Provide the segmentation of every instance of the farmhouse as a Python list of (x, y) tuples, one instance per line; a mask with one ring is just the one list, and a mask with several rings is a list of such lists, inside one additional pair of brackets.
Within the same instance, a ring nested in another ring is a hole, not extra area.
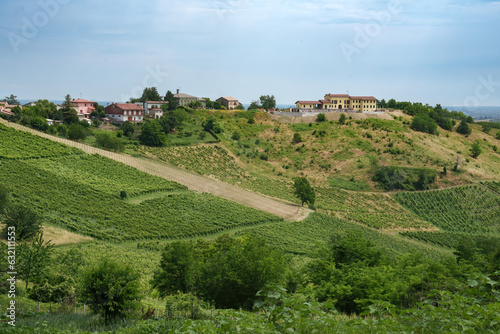
[(216, 100), (218, 102), (226, 108), (226, 110), (236, 109), (240, 104), (238, 100), (232, 97), (220, 97), (220, 98)]
[(153, 118), (159, 118), (163, 116), (162, 106), (164, 105), (168, 105), (169, 101), (148, 101), (144, 102), (144, 112)]
[(143, 121), (144, 113), (144, 109), (143, 107), (133, 103), (113, 103), (105, 108), (106, 117), (109, 118), (110, 122), (119, 124), (123, 123), (127, 121), (135, 123)]
[(179, 92), (179, 89), (177, 89), (177, 93), (172, 96), (176, 99), (177, 106), (187, 106), (192, 102), (200, 101), (201, 104), (203, 109), (206, 108), (206, 100), (201, 98), (200, 98), (190, 95), (182, 93)]
[(71, 102), (71, 106), (77, 111), (79, 119), (82, 120), (91, 118), (91, 114), (95, 109), (93, 105), (93, 102), (88, 100), (82, 99), (73, 99)]
[(323, 100), (311, 101), (296, 101), (296, 108), (294, 108), (290, 111), (296, 112), (313, 111), (323, 110), (328, 111), (340, 111), (363, 112), (369, 112), (377, 110), (377, 99), (372, 96), (351, 96), (347, 94), (326, 94)]

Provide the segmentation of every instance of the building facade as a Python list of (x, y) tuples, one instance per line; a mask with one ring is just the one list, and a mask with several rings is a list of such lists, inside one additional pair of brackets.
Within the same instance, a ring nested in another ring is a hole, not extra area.
[(200, 98), (190, 95), (182, 93), (179, 92), (179, 89), (177, 89), (177, 93), (173, 95), (176, 101), (178, 107), (179, 106), (186, 106), (186, 107), (192, 102), (200, 101), (201, 104), (203, 109), (207, 108), (206, 107), (206, 100), (201, 98)]
[(78, 114), (79, 119), (81, 120), (86, 119), (90, 119), (91, 118), (91, 114), (95, 109), (92, 101), (81, 99), (72, 99), (71, 104), (72, 108), (76, 110)]
[(215, 101), (218, 102), (226, 108), (226, 110), (236, 109), (240, 104), (238, 100), (232, 97), (221, 97)]
[(150, 117), (155, 118), (159, 118), (163, 116), (163, 112), (162, 107), (164, 105), (168, 105), (169, 101), (145, 101), (143, 105), (145, 114), (148, 114)]
[(106, 117), (109, 118), (111, 123), (121, 124), (127, 121), (134, 123), (142, 122), (144, 117), (144, 109), (143, 107), (133, 103), (113, 103), (105, 108)]
[(293, 111), (309, 111), (321, 109), (327, 111), (334, 111), (367, 112), (375, 111), (377, 108), (377, 99), (372, 96), (351, 96), (347, 94), (326, 94), (323, 100), (311, 101), (296, 101), (296, 107)]

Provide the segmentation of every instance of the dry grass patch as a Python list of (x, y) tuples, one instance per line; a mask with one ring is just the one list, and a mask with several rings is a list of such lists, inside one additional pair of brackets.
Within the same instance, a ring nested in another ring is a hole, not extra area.
[(61, 245), (74, 244), (83, 242), (92, 241), (93, 238), (86, 236), (81, 235), (59, 228), (51, 226), (43, 226), (44, 240), (51, 240), (51, 243), (55, 245)]

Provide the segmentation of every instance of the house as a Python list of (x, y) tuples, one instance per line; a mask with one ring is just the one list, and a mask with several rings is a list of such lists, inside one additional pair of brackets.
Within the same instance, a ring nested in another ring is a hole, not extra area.
[(152, 118), (159, 118), (163, 116), (163, 112), (162, 107), (164, 105), (168, 105), (169, 101), (145, 101), (143, 105), (145, 113), (145, 114), (149, 114)]
[(94, 102), (88, 100), (80, 99), (73, 99), (71, 102), (71, 106), (77, 111), (79, 119), (82, 120), (91, 118), (91, 114), (95, 109), (93, 105)]
[(172, 95), (176, 99), (177, 106), (187, 106), (192, 102), (200, 101), (201, 102), (202, 108), (206, 108), (206, 100), (201, 98), (200, 98), (190, 95), (182, 93), (179, 92), (179, 89), (177, 89), (177, 93)]
[(113, 123), (121, 124), (127, 121), (135, 123), (143, 121), (144, 113), (144, 108), (134, 103), (113, 103), (105, 108), (106, 117), (109, 118), (110, 122)]
[(8, 102), (0, 102), (0, 114), (11, 116), (15, 116), (15, 114), (11, 111), (10, 106), (6, 103)]
[(337, 111), (366, 112), (375, 111), (377, 107), (377, 99), (372, 96), (351, 96), (347, 94), (326, 94), (323, 100), (311, 101), (296, 101), (296, 108), (291, 111), (315, 111), (319, 110), (332, 111)]
[(222, 97), (216, 100), (216, 102), (218, 102), (226, 108), (226, 110), (236, 109), (240, 104), (238, 100), (232, 97)]

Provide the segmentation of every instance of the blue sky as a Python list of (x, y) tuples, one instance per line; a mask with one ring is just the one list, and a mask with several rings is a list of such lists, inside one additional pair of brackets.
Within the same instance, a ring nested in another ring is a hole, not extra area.
[(278, 104), (292, 104), (298, 100), (318, 100), (328, 93), (348, 93), (354, 95), (372, 95), (380, 99), (391, 99), (447, 105), (500, 105), (500, 1), (444, 0), (403, 1), (249, 0), (199, 0), (137, 1), (20, 0), (0, 2), (0, 98), (12, 93), (20, 99), (44, 98), (61, 100), (66, 95), (100, 101), (122, 101), (140, 95), (144, 87), (156, 86), (161, 94), (178, 89), (187, 94), (215, 99), (221, 96), (232, 96), (247, 104), (266, 94), (275, 96)]

